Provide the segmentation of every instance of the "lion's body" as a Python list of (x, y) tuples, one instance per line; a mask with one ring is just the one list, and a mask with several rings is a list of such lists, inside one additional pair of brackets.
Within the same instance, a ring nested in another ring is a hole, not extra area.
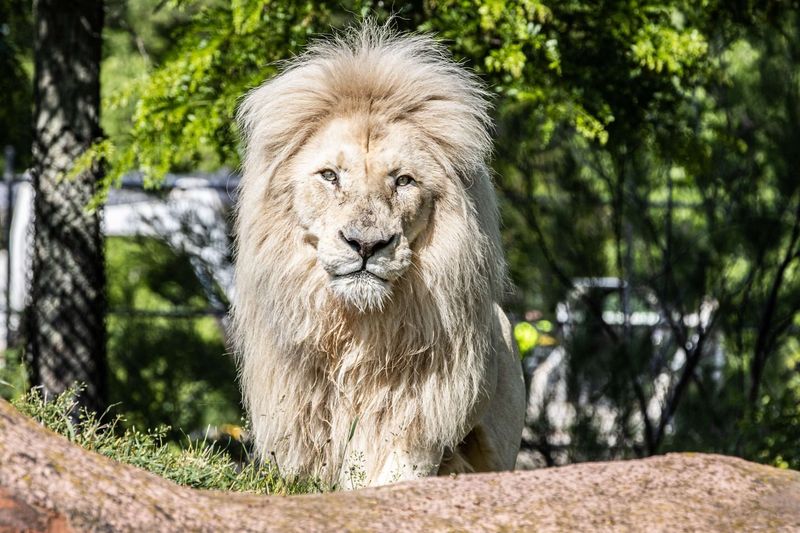
[[(233, 311), (244, 397), (259, 454), (287, 474), (310, 476), (347, 488), (453, 471), (512, 469), (518, 449), (524, 414), (524, 386), (507, 319), (498, 305), (505, 285), (496, 203), (486, 163), (490, 147), (484, 94), (475, 79), (445, 57), (436, 43), (424, 37), (393, 37), (384, 30), (367, 27), (347, 38), (316, 46), (277, 77), (249, 94), (239, 113), (247, 143), (237, 220), (236, 296)], [(377, 252), (352, 251), (372, 233)], [(396, 181), (394, 166), (409, 170), (417, 179)], [(320, 158), (330, 151), (332, 163)]]

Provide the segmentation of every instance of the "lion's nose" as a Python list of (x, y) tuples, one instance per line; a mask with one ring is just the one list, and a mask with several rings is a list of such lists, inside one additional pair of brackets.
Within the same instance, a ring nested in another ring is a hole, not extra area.
[(387, 239), (367, 239), (357, 235), (346, 235), (341, 230), (339, 234), (342, 239), (364, 259), (366, 260), (380, 250), (386, 247), (392, 243), (396, 237), (396, 233)]

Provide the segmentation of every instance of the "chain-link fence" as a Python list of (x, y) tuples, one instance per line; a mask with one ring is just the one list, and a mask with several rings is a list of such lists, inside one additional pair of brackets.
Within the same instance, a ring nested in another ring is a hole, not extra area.
[[(125, 175), (119, 187), (111, 190), (103, 210), (103, 231), (106, 238), (151, 238), (165, 243), (173, 252), (186, 258), (206, 297), (207, 305), (204, 309), (177, 305), (162, 309), (140, 309), (129, 307), (110, 307), (109, 315), (158, 317), (180, 319), (202, 316), (214, 316), (224, 322), (233, 290), (233, 277), (231, 256), (230, 217), (239, 176), (223, 170), (217, 173), (169, 174), (158, 189), (147, 189), (140, 174)], [(33, 189), (29, 173), (13, 173), (13, 149), (6, 148), (4, 179), (0, 191), (0, 285), (3, 302), (0, 308), (0, 353), (21, 343), (21, 318), (28, 303), (33, 217)]]

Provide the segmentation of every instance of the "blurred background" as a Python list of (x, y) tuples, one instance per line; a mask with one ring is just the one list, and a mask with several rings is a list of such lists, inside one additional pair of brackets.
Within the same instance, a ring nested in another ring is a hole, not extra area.
[(465, 0), (302, 2), (275, 0), (168, 0), (46, 1), (0, 0), (0, 139), (5, 180), (0, 187), (0, 395), (11, 399), (35, 384), (55, 394), (77, 380), (87, 384), (80, 401), (89, 408), (121, 413), (129, 427), (169, 426), (168, 438), (239, 433), (243, 422), (225, 315), (231, 296), (231, 208), (235, 201), (239, 152), (233, 118), (239, 96), (276, 72), (276, 62), (298, 53), (309, 40), (369, 15), (405, 30), (433, 32), (446, 42), (455, 57), (483, 77), (494, 95), (496, 184), (512, 283), (505, 304), (513, 319), (531, 399), (519, 466), (542, 467), (591, 460), (640, 457), (676, 450), (719, 452), (783, 467), (800, 467), (800, 8), (792, 0), (610, 1)]

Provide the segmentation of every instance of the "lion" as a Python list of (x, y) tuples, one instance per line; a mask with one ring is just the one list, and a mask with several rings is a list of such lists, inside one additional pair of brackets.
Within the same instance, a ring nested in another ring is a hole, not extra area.
[(513, 469), (520, 444), (525, 408), (524, 382), (509, 322), (499, 304), (507, 285), (496, 201), (487, 161), (491, 151), (488, 94), (477, 77), (452, 60), (443, 46), (427, 35), (398, 33), (388, 28), (368, 23), (312, 45), (304, 54), (288, 62), (279, 74), (245, 95), (237, 113), (244, 146), (235, 228), (235, 292), (232, 313), (241, 384), (257, 453), (286, 476), (314, 478), (334, 488), (347, 489), (452, 473)]

